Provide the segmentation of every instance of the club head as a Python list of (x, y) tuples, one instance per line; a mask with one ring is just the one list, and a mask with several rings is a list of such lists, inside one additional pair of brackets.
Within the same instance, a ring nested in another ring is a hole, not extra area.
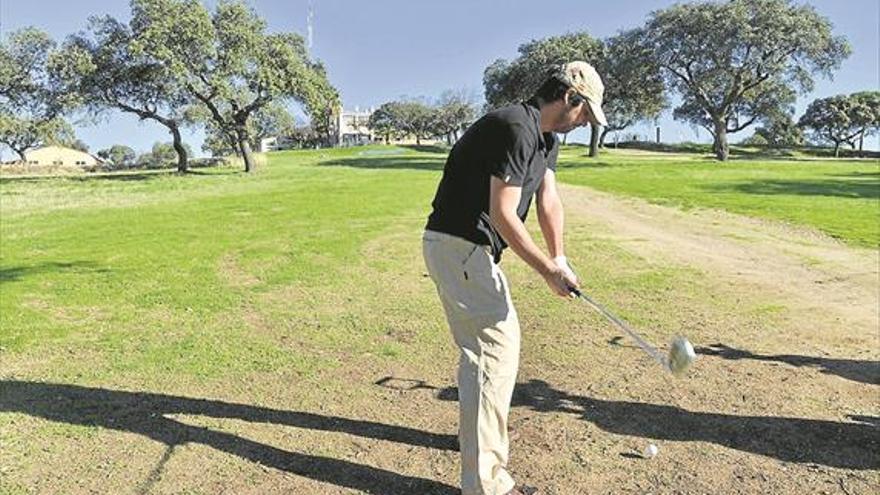
[(668, 359), (669, 370), (675, 375), (683, 375), (696, 359), (696, 354), (694, 349), (690, 342), (683, 336), (678, 336), (671, 341)]

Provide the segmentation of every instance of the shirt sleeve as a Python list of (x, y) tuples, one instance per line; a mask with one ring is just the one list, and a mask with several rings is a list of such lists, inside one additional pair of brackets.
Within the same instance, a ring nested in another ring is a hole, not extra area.
[(495, 144), (497, 148), (490, 155), (490, 173), (510, 185), (521, 187), (525, 181), (532, 156), (536, 150), (536, 142), (534, 138), (529, 139), (529, 134), (523, 125), (515, 123), (500, 129), (499, 138)]

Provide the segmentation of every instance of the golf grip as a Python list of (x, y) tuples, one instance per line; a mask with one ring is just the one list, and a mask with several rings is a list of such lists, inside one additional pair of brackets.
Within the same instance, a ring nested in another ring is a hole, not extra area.
[(576, 288), (571, 288), (571, 293), (588, 304), (625, 332), (637, 343), (639, 347), (663, 366), (669, 368), (667, 361), (653, 346), (646, 342), (634, 331), (629, 328), (627, 324), (622, 321), (609, 311)]

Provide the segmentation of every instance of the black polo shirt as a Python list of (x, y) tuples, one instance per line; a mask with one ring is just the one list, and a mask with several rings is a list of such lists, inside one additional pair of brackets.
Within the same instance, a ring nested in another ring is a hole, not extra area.
[(450, 151), (432, 206), (433, 210), (425, 228), (461, 237), (475, 243), (491, 246), (496, 262), (500, 260), (501, 252), (508, 246), (491, 224), (489, 218), (490, 177), (494, 175), (509, 184), (522, 187), (522, 195), (517, 210), (518, 217), (525, 221), (533, 198), (544, 177), (547, 167), (555, 171), (558, 154), (558, 143), (554, 133), (540, 133), (540, 113), (535, 101), (499, 108), (485, 115), (470, 126)]

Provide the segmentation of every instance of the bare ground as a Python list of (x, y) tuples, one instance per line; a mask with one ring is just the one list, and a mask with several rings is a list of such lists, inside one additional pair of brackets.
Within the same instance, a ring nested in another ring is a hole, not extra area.
[[(699, 359), (686, 379), (672, 379), (593, 313), (566, 302), (522, 295), (546, 288), (510, 255), (506, 260), (524, 327), (523, 359), (511, 417), (513, 443), (511, 469), (518, 479), (541, 487), (546, 494), (872, 494), (880, 492), (880, 363), (878, 251), (851, 248), (814, 232), (715, 211), (684, 212), (575, 187), (564, 188), (570, 251), (589, 289), (591, 274), (642, 267), (678, 271), (688, 278), (689, 290), (673, 285), (661, 293), (640, 294), (621, 286), (613, 305), (640, 320), (643, 336), (662, 346), (675, 332), (687, 335), (698, 349)], [(183, 379), (143, 385), (134, 378), (112, 383), (64, 384), (45, 380), (53, 361), (71, 356), (22, 356), (2, 364), (0, 411), (15, 412), (0, 430), (0, 491), (13, 493), (454, 494), (458, 467), (456, 447), (455, 352), (445, 331), (429, 280), (423, 277), (416, 233), (396, 231), (364, 246), (361, 267), (349, 276), (377, 289), (284, 287), (262, 294), (238, 310), (254, 332), (276, 337), (279, 346), (324, 358), (330, 365), (310, 374), (284, 369), (204, 382)], [(257, 281), (225, 257), (218, 268), (236, 287)], [(640, 454), (652, 442), (661, 452), (651, 460)], [(284, 325), (273, 324), (280, 310), (286, 317)], [(610, 251), (588, 246), (613, 246)]]

